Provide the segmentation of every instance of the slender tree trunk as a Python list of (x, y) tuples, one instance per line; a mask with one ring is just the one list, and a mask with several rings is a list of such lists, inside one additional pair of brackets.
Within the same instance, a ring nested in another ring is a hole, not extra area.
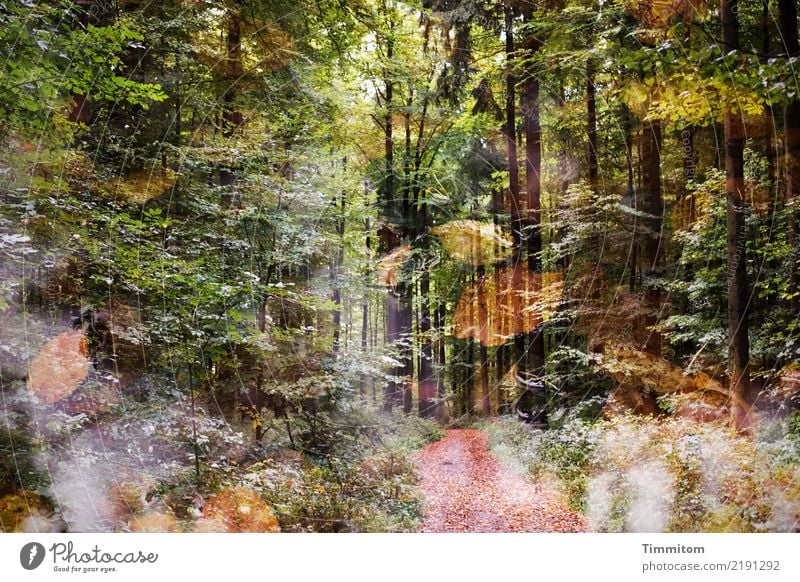
[(420, 324), (419, 329), (422, 339), (418, 389), (419, 393), (419, 414), (423, 417), (430, 417), (435, 415), (435, 399), (437, 392), (437, 383), (433, 365), (433, 342), (431, 337), (430, 280), (427, 270), (422, 273), (420, 283)]
[(588, 145), (587, 150), (588, 168), (588, 182), (594, 194), (597, 194), (598, 180), (599, 175), (598, 166), (597, 118), (596, 109), (596, 95), (595, 72), (590, 64), (586, 81), (587, 109), (587, 129)]
[[(402, 319), (403, 315), (400, 305), (401, 299), (395, 291), (390, 289), (387, 294), (386, 319), (386, 340), (388, 344), (397, 346), (401, 340), (403, 325)], [(395, 378), (388, 382), (384, 402), (384, 410), (391, 411), (393, 406), (397, 404), (402, 404), (404, 383), (402, 380), (406, 373), (406, 366), (403, 360), (402, 355), (398, 355), (398, 364), (393, 367), (392, 374)]]
[[(767, 161), (767, 166), (769, 210), (770, 215), (774, 210), (778, 197), (777, 160), (778, 153), (777, 149), (775, 125), (775, 113), (772, 105), (765, 105), (764, 111), (765, 123), (764, 154)], [(770, 41), (770, 25), (772, 20), (770, 10), (770, 0), (762, 0), (762, 30), (763, 42), (760, 60), (761, 64), (768, 64), (771, 50)]]
[(405, 146), (403, 160), (403, 181), (401, 209), (404, 217), (409, 217), (411, 213), (410, 202), (411, 198), (412, 170), (412, 144), (411, 121), (411, 112), (413, 105), (413, 84), (410, 84), (408, 97), (403, 115), (404, 120)]
[[(385, 173), (383, 183), (383, 196), (388, 216), (392, 216), (394, 207), (395, 197), (394, 154), (393, 123), (393, 104), (394, 82), (390, 77), (388, 71), (384, 69), (384, 142), (385, 164)], [(387, 41), (387, 60), (391, 61), (393, 57), (394, 41), (391, 37)]]
[(437, 346), (438, 348), (438, 355), (437, 362), (439, 370), (437, 376), (437, 394), (439, 402), (436, 407), (436, 416), (440, 421), (445, 420), (443, 403), (446, 395), (445, 377), (446, 355), (445, 326), (446, 306), (442, 301), (438, 306), (435, 312), (436, 319), (435, 324), (438, 336)]
[[(333, 313), (333, 352), (337, 353), (340, 348), (341, 320), (342, 302), (340, 280), (340, 276), (344, 260), (344, 238), (346, 225), (345, 218), (345, 212), (347, 200), (346, 192), (343, 191), (340, 196), (341, 204), (339, 211), (339, 216), (336, 222), (336, 230), (339, 241), (339, 245), (335, 256), (331, 266), (331, 278), (333, 286), (332, 296), (332, 300), (335, 306)], [(334, 198), (334, 207), (336, 207), (337, 198)]]
[[(189, 363), (189, 382), (191, 409), (192, 421), (192, 433), (194, 460), (196, 484), (200, 486), (200, 477), (199, 444), (197, 426), (196, 400), (194, 387), (193, 372), (193, 363)], [(261, 428), (259, 423), (257, 426), (257, 431)], [(260, 440), (260, 433), (257, 437), (257, 440)]]
[[(664, 252), (662, 237), (663, 203), (661, 188), (660, 150), (662, 141), (660, 122), (656, 121), (643, 122), (642, 131), (642, 158), (643, 164), (642, 187), (643, 193), (642, 210), (647, 216), (643, 219), (644, 227), (644, 238), (642, 246), (643, 260), (648, 275), (652, 277), (657, 276), (663, 263)], [(660, 290), (651, 286), (645, 293), (644, 300), (645, 316), (642, 323), (651, 328), (657, 323), (661, 306), (661, 297)], [(662, 349), (662, 341), (661, 334), (650, 328), (647, 332), (647, 340), (644, 347), (646, 352), (660, 356)]]
[(413, 411), (413, 399), (412, 384), (414, 376), (414, 367), (412, 333), (413, 317), (412, 305), (413, 301), (410, 282), (402, 285), (402, 295), (400, 299), (400, 308), (402, 325), (401, 332), (401, 336), (403, 340), (400, 351), (403, 368), (404, 381), (402, 383), (402, 403), (404, 413), (409, 414)]
[[(241, 43), (241, 17), (237, 9), (233, 8), (228, 11), (228, 26), (226, 40), (226, 62), (225, 73), (227, 77), (227, 86), (222, 101), (223, 136), (227, 139), (231, 137), (234, 133), (243, 123), (243, 113), (236, 109), (237, 85), (240, 81), (243, 73)], [(232, 204), (233, 198), (232, 186), (235, 180), (235, 169), (222, 164), (219, 171), (220, 185), (224, 187), (221, 199), (222, 206), (228, 208)]]
[[(362, 308), (361, 339), (361, 344), (362, 354), (366, 355), (369, 350), (369, 291), (365, 290), (363, 299)], [(365, 279), (370, 282), (372, 276), (371, 269), (371, 263), (372, 259), (371, 252), (371, 242), (370, 223), (369, 218), (364, 219), (365, 235), (366, 258)], [(366, 400), (366, 375), (362, 373), (360, 379), (360, 395), (362, 400)]]
[[(542, 274), (541, 193), (541, 161), (542, 157), (539, 96), (539, 79), (529, 72), (524, 83), (524, 121), (526, 161), (526, 196), (527, 214), (526, 219), (527, 267), (536, 277), (540, 285)], [(543, 326), (541, 322), (530, 334), (528, 356), (528, 369), (533, 376), (542, 376), (545, 362), (545, 347)], [(533, 56), (539, 48), (539, 41), (535, 39), (526, 39), (526, 47), (529, 58)], [(530, 307), (530, 297), (527, 297), (525, 307)], [(536, 293), (536, 288), (528, 291)]]
[[(800, 87), (794, 86), (795, 98), (787, 104), (784, 113), (784, 139), (786, 178), (785, 191), (785, 202), (791, 206), (800, 194), (800, 99), (796, 96)], [(779, 28), (787, 56), (797, 58), (800, 54), (800, 43), (798, 39), (797, 6), (796, 0), (779, 0), (778, 5), (780, 13)], [(798, 266), (800, 259), (798, 247), (798, 211), (792, 205), (789, 216), (789, 236), (788, 240), (792, 253), (790, 259), (790, 269), (792, 286), (796, 289), (800, 284), (800, 270)], [(792, 308), (797, 309), (798, 303), (796, 297), (792, 302)]]
[(477, 230), (474, 242), (474, 253), (476, 260), (477, 287), (478, 291), (477, 300), (477, 318), (479, 349), (479, 375), (481, 390), (481, 410), (484, 416), (488, 416), (490, 412), (490, 402), (488, 360), (487, 346), (489, 339), (488, 315), (485, 279), (485, 266), (483, 262), (482, 243), (480, 230)]
[(516, 127), (516, 78), (513, 72), (514, 62), (514, 45), (513, 14), (511, 3), (507, 0), (505, 8), (505, 31), (506, 77), (506, 120), (504, 130), (506, 141), (507, 149), (509, 184), (509, 200), (511, 208), (511, 222), (512, 236), (518, 248), (521, 241), (521, 226), (520, 221), (521, 217), (520, 196), (519, 171), (517, 156)]
[[(748, 423), (746, 399), (750, 389), (748, 321), (749, 297), (746, 267), (746, 241), (745, 222), (746, 208), (744, 200), (744, 148), (745, 134), (741, 111), (727, 110), (724, 119), (726, 189), (727, 205), (728, 312), (729, 372), (732, 418), (737, 429), (745, 429)], [(738, 0), (721, 0), (722, 37), (725, 51), (739, 50)]]
[[(638, 210), (638, 192), (636, 176), (636, 167), (634, 153), (634, 117), (626, 106), (622, 115), (622, 125), (624, 133), (624, 142), (626, 161), (627, 179), (626, 202), (634, 211)], [(637, 272), (639, 235), (638, 230), (638, 218), (634, 215), (632, 222), (630, 238), (631, 244), (628, 263), (629, 273), (628, 287), (631, 294), (636, 293), (636, 276)]]
[(468, 344), (467, 351), (467, 359), (465, 368), (464, 387), (464, 399), (462, 407), (462, 414), (467, 415), (473, 413), (473, 409), (474, 397), (473, 393), (474, 379), (474, 354), (475, 342), (474, 338), (470, 337), (467, 340)]
[[(466, 366), (464, 366), (464, 378), (462, 386), (462, 403), (461, 407), (463, 415), (472, 414), (474, 407), (474, 396), (473, 392), (474, 380), (474, 352), (475, 340), (471, 333), (467, 340), (467, 357)], [(467, 309), (468, 328), (474, 330), (476, 326), (476, 307), (473, 302), (470, 302)], [(470, 288), (474, 287), (476, 283), (475, 278), (475, 272), (470, 272), (467, 281)]]
[[(587, 149), (587, 163), (588, 182), (593, 202), (598, 196), (598, 174), (597, 133), (596, 98), (595, 74), (591, 62), (588, 67), (586, 83), (586, 97), (587, 107), (586, 111), (588, 144)], [(589, 253), (596, 265), (588, 294), (595, 299), (599, 298), (600, 285), (596, 278), (601, 260), (600, 239), (598, 233), (592, 233), (589, 242)]]
[[(499, 243), (495, 241), (493, 248), (494, 255), (493, 276), (496, 299), (496, 310), (492, 316), (497, 322), (492, 329), (494, 333), (503, 334), (503, 324), (506, 318), (506, 314), (499, 303), (500, 283), (500, 273), (503, 265)], [(503, 413), (505, 405), (501, 388), (505, 373), (505, 345), (501, 344), (495, 349), (496, 381), (496, 392), (498, 396), (498, 412)], [(493, 207), (493, 222), (495, 229), (499, 231), (501, 226), (501, 215), (503, 211), (503, 192), (499, 188), (494, 190), (492, 195)]]
[(509, 185), (509, 197), (511, 216), (510, 224), (514, 246), (513, 251), (514, 294), (511, 300), (512, 308), (512, 327), (514, 335), (514, 357), (518, 375), (524, 375), (525, 343), (522, 302), (518, 292), (521, 288), (521, 265), (523, 238), (522, 209), (520, 202), (519, 170), (517, 156), (516, 127), (516, 78), (513, 71), (515, 46), (513, 25), (514, 15), (511, 2), (507, 0), (505, 6), (505, 25), (506, 83), (506, 122), (504, 130), (507, 146)]

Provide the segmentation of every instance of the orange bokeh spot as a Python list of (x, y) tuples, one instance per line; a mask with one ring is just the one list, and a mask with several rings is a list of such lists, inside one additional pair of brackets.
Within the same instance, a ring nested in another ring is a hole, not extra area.
[(89, 364), (87, 340), (82, 330), (71, 330), (60, 334), (46, 343), (37, 355), (31, 362), (29, 367), (28, 386), (30, 393), (43, 403), (52, 404), (61, 400), (72, 394), (86, 377), (89, 371)]

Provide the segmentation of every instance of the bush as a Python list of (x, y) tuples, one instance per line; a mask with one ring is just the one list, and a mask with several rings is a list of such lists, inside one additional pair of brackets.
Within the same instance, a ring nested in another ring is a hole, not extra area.
[(681, 419), (654, 419), (650, 417), (621, 416), (593, 423), (571, 421), (559, 429), (546, 432), (532, 431), (512, 421), (499, 420), (488, 425), (493, 450), (506, 458), (513, 457), (524, 463), (533, 477), (539, 480), (555, 479), (564, 502), (585, 513), (594, 529), (600, 531), (750, 532), (761, 531), (797, 531), (800, 518), (800, 442), (790, 435), (764, 429), (762, 440), (754, 441), (718, 424), (697, 424)]
[(254, 491), (273, 509), (283, 531), (296, 532), (390, 532), (416, 531), (422, 516), (421, 502), (416, 490), (417, 476), (410, 453), (444, 434), (435, 422), (411, 416), (384, 414), (370, 407), (353, 406), (330, 418), (328, 429), (336, 434), (335, 444), (327, 455), (310, 454), (276, 446), (267, 459), (241, 467), (227, 466), (203, 477), (218, 491), (233, 487)]

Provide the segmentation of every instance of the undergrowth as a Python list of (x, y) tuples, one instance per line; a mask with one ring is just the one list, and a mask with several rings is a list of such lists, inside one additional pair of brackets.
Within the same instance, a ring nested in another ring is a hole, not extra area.
[(492, 450), (507, 462), (514, 464), (542, 483), (551, 484), (564, 503), (584, 513), (595, 531), (687, 532), (788, 532), (800, 530), (800, 440), (796, 429), (797, 417), (782, 422), (763, 421), (759, 438), (742, 436), (719, 424), (699, 424), (676, 418), (660, 419), (638, 416), (621, 416), (593, 422), (573, 420), (556, 429), (545, 431), (532, 430), (514, 419), (500, 418), (486, 424)]

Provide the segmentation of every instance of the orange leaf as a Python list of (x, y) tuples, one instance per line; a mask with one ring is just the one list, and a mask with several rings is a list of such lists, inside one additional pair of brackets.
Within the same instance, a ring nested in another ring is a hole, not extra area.
[(87, 375), (89, 370), (88, 350), (86, 337), (81, 330), (72, 330), (60, 334), (45, 344), (38, 354), (30, 363), (28, 382), (28, 387), (32, 395), (36, 397), (39, 401), (48, 404), (53, 404), (71, 395)]

